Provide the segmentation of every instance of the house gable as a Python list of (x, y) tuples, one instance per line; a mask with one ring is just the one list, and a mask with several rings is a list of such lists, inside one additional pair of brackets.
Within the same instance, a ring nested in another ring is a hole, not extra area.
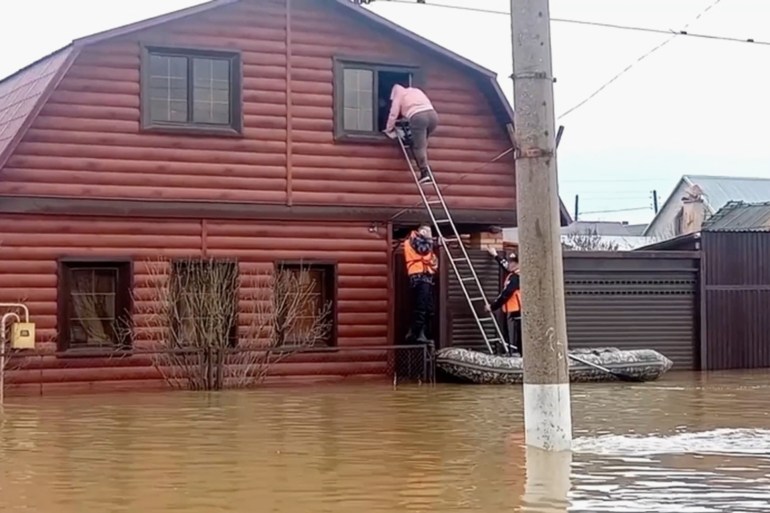
[(684, 175), (677, 184), (674, 190), (668, 197), (645, 231), (645, 235), (655, 236), (659, 238), (672, 237), (677, 235), (674, 224), (683, 204), (682, 199), (689, 190), (702, 192), (702, 215), (707, 219), (730, 201), (741, 201), (749, 203), (765, 202), (770, 198), (770, 179), (751, 177), (719, 176), (707, 175)]
[[(382, 201), (395, 207), (418, 207), (418, 196), (393, 145), (355, 146), (333, 144), (330, 109), (333, 74), (328, 58), (347, 53), (376, 62), (402, 56), (425, 67), (429, 90), (443, 121), (431, 151), (452, 208), (477, 208), (513, 212), (515, 183), (511, 153), (493, 163), (488, 162), (511, 148), (504, 125), (511, 122), (512, 112), (497, 83), (494, 74), (346, 0), (333, 0), (335, 9), (320, 9), (317, 0), (264, 0), (259, 1), (219, 0), (74, 41), (66, 50), (73, 65), (47, 103), (42, 95), (0, 157), (0, 168), (16, 148), (13, 160), (5, 166), (1, 193), (123, 199), (235, 201), (287, 204), (372, 205), (372, 192), (393, 194)], [(139, 81), (137, 41), (176, 46), (230, 48), (243, 52), (244, 138), (231, 140), (144, 134), (138, 127)], [(348, 34), (340, 30), (340, 24), (350, 19)], [(348, 176), (339, 175), (339, 168), (351, 170)], [(243, 24), (244, 16), (255, 23)]]

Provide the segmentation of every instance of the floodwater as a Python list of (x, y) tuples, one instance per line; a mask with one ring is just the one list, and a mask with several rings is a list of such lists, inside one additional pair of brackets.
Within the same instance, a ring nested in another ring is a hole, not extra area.
[(523, 448), (521, 387), (436, 386), (357, 384), (294, 387), (218, 393), (129, 393), (8, 399), (0, 421), (0, 511), (48, 513), (171, 512), (381, 513), (424, 512), (647, 512), (664, 513), (756, 512), (770, 511), (770, 373), (670, 374), (659, 382), (644, 384), (573, 384), (574, 453), (547, 455)]

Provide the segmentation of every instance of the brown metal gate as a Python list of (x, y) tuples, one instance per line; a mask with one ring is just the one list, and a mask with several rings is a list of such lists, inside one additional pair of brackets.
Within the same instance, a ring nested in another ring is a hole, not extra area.
[(703, 230), (701, 239), (704, 262), (705, 314), (707, 323), (704, 329), (705, 339), (703, 361), (703, 368), (708, 370), (727, 369), (765, 368), (770, 366), (770, 263), (770, 232), (712, 232)]

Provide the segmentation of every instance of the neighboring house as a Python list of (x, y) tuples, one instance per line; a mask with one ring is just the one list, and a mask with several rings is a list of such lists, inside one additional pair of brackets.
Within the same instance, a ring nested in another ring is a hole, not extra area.
[[(157, 257), (238, 259), (239, 270), (272, 270), (276, 265), (301, 261), (313, 267), (319, 295), (334, 302), (334, 328), (325, 344), (332, 346), (378, 346), (395, 343), (394, 313), (394, 277), (393, 238), (426, 218), (420, 198), (397, 145), (380, 133), (387, 117), (390, 87), (395, 83), (422, 85), (433, 100), (442, 121), (430, 144), (431, 163), (458, 226), (466, 233), (484, 233), (497, 226), (515, 226), (515, 180), (513, 156), (489, 162), (511, 147), (506, 128), (513, 116), (494, 74), (346, 0), (219, 0), (79, 39), (0, 82), (0, 284), (1, 302), (26, 301), (37, 326), (40, 350), (58, 353), (26, 376), (25, 381), (75, 382), (157, 379), (150, 363), (132, 355), (110, 360), (118, 336), (95, 340), (83, 328), (73, 297), (102, 293), (106, 298), (105, 323), (132, 311), (131, 291), (148, 287), (151, 279), (143, 260)], [(319, 366), (349, 374), (344, 353), (331, 353)], [(369, 352), (366, 372), (386, 372), (386, 354)], [(83, 272), (98, 276), (102, 290), (78, 289)], [(309, 368), (299, 365), (283, 372), (292, 374)], [(129, 347), (141, 347), (142, 340), (130, 340)]]
[(699, 315), (700, 347), (700, 369), (707, 370), (770, 368), (770, 317), (766, 314), (770, 306), (770, 268), (767, 264), (770, 253), (770, 201), (751, 203), (731, 200), (705, 222), (698, 232), (686, 234), (642, 248), (643, 252), (655, 252), (661, 255), (670, 250), (683, 255), (698, 254), (698, 278), (700, 303), (693, 315)]
[[(566, 226), (561, 228), (561, 239), (564, 249), (603, 251), (613, 250), (626, 251), (651, 243), (652, 239), (641, 235), (646, 225), (630, 225), (624, 222), (594, 221), (576, 221)], [(505, 228), (503, 232), (505, 242), (518, 245), (518, 228)]]
[(770, 200), (770, 179), (741, 177), (706, 176), (702, 175), (684, 175), (644, 232), (644, 236), (659, 240), (667, 239), (700, 231), (705, 221), (730, 201), (761, 202)]

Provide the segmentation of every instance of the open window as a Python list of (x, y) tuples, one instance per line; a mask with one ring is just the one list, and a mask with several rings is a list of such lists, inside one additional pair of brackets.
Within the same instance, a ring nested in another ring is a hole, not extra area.
[(390, 94), (394, 85), (399, 84), (406, 87), (411, 86), (413, 78), (411, 73), (407, 71), (391, 70), (382, 70), (377, 75), (378, 84), (377, 89), (378, 110), (377, 115), (377, 131), (380, 132), (385, 129), (391, 105)]
[(335, 138), (340, 139), (349, 139), (381, 137), (381, 133), (385, 128), (391, 104), (390, 96), (392, 88), (395, 84), (410, 86), (419, 82), (419, 68), (412, 66), (400, 66), (341, 60), (335, 60), (334, 104), (335, 108)]

